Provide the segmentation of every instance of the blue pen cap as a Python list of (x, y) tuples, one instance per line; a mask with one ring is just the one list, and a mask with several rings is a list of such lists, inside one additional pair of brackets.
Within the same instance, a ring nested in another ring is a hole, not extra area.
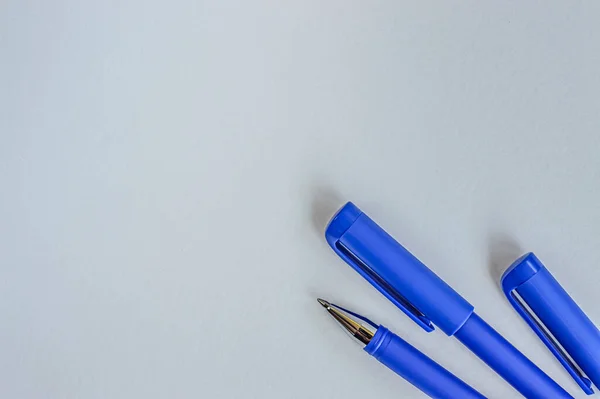
[(516, 260), (502, 276), (502, 288), (509, 301), (515, 309), (556, 357), (580, 386), (586, 394), (592, 394), (591, 380), (598, 387), (600, 383), (600, 332), (597, 328), (541, 262), (533, 253), (529, 253)]
[(325, 233), (328, 243), (337, 254), (422, 328), (429, 332), (434, 329), (433, 323), (448, 335), (452, 335), (463, 325), (473, 312), (473, 306), (463, 298), (351, 202), (349, 202), (340, 209), (330, 222)]

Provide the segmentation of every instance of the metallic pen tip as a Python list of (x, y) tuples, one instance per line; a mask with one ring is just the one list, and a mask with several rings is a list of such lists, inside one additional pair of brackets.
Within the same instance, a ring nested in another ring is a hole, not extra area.
[(328, 302), (320, 298), (317, 298), (317, 300), (323, 307), (327, 309), (330, 308), (331, 304)]
[(378, 328), (379, 327), (366, 318), (357, 314), (347, 310), (318, 297), (317, 300), (347, 333), (364, 345), (367, 345), (372, 339)]

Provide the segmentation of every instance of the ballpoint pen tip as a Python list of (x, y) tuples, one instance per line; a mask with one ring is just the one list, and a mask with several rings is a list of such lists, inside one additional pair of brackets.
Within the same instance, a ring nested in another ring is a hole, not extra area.
[(320, 298), (317, 298), (317, 300), (323, 307), (328, 308), (330, 307), (330, 303)]

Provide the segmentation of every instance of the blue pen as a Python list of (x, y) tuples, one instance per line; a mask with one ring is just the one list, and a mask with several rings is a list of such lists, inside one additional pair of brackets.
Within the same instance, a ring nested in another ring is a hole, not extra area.
[(600, 331), (542, 263), (533, 253), (528, 253), (515, 261), (502, 277), (502, 287), (509, 301), (517, 311), (557, 358), (586, 394), (593, 395), (592, 380), (598, 388), (600, 384)]
[(341, 326), (354, 338), (364, 346), (364, 350), (387, 367), (429, 396), (436, 399), (486, 399), (485, 397), (441, 366), (383, 326), (379, 326), (368, 319), (355, 313), (321, 299), (317, 300)]
[(434, 324), (449, 336), (454, 336), (494, 370), (526, 398), (535, 399), (574, 399), (569, 394), (490, 326), (474, 312), (474, 307), (449, 286), (352, 203), (348, 203), (333, 217), (326, 230), (326, 239), (336, 253), (414, 321), (429, 333), (434, 329)]

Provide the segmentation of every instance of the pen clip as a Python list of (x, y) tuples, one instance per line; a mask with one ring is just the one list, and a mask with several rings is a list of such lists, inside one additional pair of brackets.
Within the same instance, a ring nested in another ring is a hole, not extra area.
[(417, 324), (427, 332), (433, 331), (434, 327), (430, 319), (425, 316), (420, 310), (406, 299), (401, 293), (396, 290), (348, 248), (338, 239), (335, 243), (335, 249), (339, 256), (341, 257), (356, 270), (379, 291), (398, 307), (410, 318)]
[(510, 303), (559, 361), (584, 392), (589, 395), (593, 394), (592, 385), (591, 381), (587, 378), (562, 346), (540, 319), (536, 315), (534, 311), (528, 306), (526, 302), (518, 293), (515, 289), (516, 287), (506, 283), (510, 283), (504, 279), (503, 284), (503, 290)]

